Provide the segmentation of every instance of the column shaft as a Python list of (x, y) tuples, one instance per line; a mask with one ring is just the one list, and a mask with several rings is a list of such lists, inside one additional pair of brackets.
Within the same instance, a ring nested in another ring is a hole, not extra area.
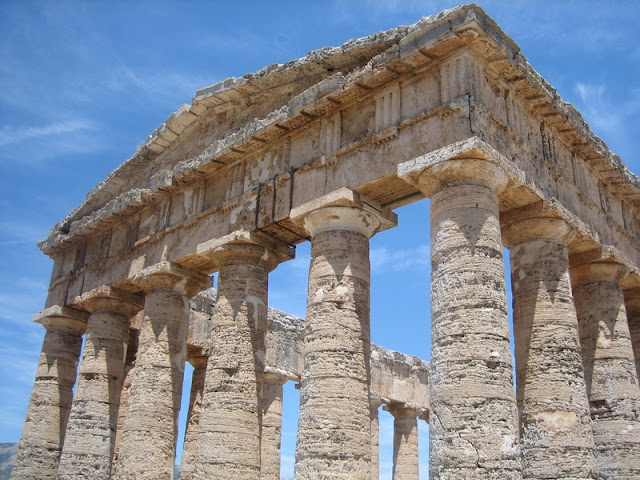
[(47, 480), (56, 478), (57, 471), (73, 397), (72, 391), (76, 378), (77, 367), (82, 343), (82, 334), (80, 329), (57, 328), (50, 323), (44, 339), (40, 359), (23, 430), (11, 478), (15, 480), (27, 480), (38, 479)]
[(571, 268), (573, 291), (578, 318), (582, 349), (582, 354), (590, 406), (599, 479), (623, 479), (640, 478), (640, 392), (622, 292), (617, 276), (619, 266), (615, 264), (587, 264)]
[(207, 363), (208, 357), (196, 357), (189, 360), (194, 368), (192, 378), (189, 407), (180, 467), (180, 480), (192, 480), (194, 477), (194, 464), (197, 445), (197, 438), (200, 415), (205, 382)]
[(430, 429), (430, 474), (432, 479), (521, 478), (520, 452), (518, 447), (516, 398), (513, 385), (510, 343), (506, 304), (503, 261), (497, 198), (494, 188), (480, 184), (463, 184), (447, 185), (433, 195), (431, 206), (432, 233), (431, 238), (432, 260), (432, 355), (430, 384), (431, 398)]
[[(534, 239), (520, 242), (511, 248), (511, 255), (518, 404), (521, 417), (521, 446), (523, 461), (523, 477), (533, 479), (594, 479), (596, 474), (593, 438), (582, 361), (577, 321), (568, 272), (568, 252), (562, 240)], [(542, 226), (536, 223), (534, 231), (540, 231)], [(525, 230), (523, 224), (514, 227)]]
[(371, 480), (379, 480), (380, 468), (379, 443), (379, 409), (382, 403), (382, 402), (371, 397), (370, 404), (370, 423), (371, 445)]
[[(211, 337), (211, 354), (207, 370), (199, 427), (194, 479), (222, 478), (254, 480), (260, 477), (260, 438), (262, 418), (261, 394), (264, 368), (267, 316), (267, 300), (268, 270), (260, 265), (241, 262), (223, 265), (219, 271), (218, 295), (214, 310)], [(256, 246), (261, 255), (266, 251)]]
[(128, 408), (131, 385), (135, 370), (134, 366), (137, 353), (138, 339), (139, 330), (130, 329), (127, 348), (121, 394), (120, 395), (120, 407), (118, 411), (118, 418), (114, 443), (114, 448), (112, 464), (112, 472), (117, 462), (120, 446), (122, 439), (122, 435), (124, 426), (124, 422)]
[(280, 376), (266, 373), (263, 385), (263, 415), (261, 445), (261, 480), (280, 480), (281, 450), (282, 412), (283, 390), (283, 384), (287, 379)]
[(418, 432), (418, 412), (412, 409), (401, 406), (389, 406), (389, 410), (394, 416), (393, 468), (393, 480), (419, 480), (419, 475)]
[(304, 346), (304, 369), (301, 381), (301, 394), (296, 452), (295, 478), (300, 480), (321, 478), (370, 480), (371, 445), (369, 395), (369, 366), (370, 344), (369, 307), (369, 240), (363, 233), (349, 230), (325, 230), (313, 235)]
[(624, 291), (625, 306), (627, 313), (628, 323), (635, 362), (637, 376), (640, 378), (640, 286), (632, 289)]
[(131, 386), (127, 413), (124, 424), (122, 441), (119, 452), (115, 478), (119, 480), (168, 480), (173, 479), (178, 414), (180, 406), (183, 381), (188, 321), (188, 296), (171, 290), (152, 290), (145, 295), (144, 316), (139, 338), (139, 344), (134, 376)]
[(86, 478), (99, 479), (108, 479), (110, 475), (124, 369), (124, 346), (128, 337), (129, 317), (116, 312), (98, 311), (91, 314), (88, 321), (86, 340), (64, 446), (61, 457), (58, 475), (59, 480), (66, 480)]

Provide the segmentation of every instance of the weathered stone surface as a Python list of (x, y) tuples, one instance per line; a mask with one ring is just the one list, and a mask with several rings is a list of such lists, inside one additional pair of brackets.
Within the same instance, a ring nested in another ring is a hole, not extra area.
[(73, 391), (84, 331), (88, 314), (72, 309), (54, 308), (33, 317), (47, 328), (44, 340), (25, 422), (11, 478), (15, 480), (47, 479), (55, 479), (66, 432), (66, 428), (72, 403)]
[(137, 275), (135, 281), (145, 291), (144, 314), (141, 328), (134, 376), (131, 386), (128, 406), (114, 479), (121, 480), (171, 480), (173, 476), (177, 430), (177, 421), (181, 400), (187, 337), (189, 296), (211, 286), (211, 281), (208, 277), (190, 272), (186, 269), (166, 264), (161, 264)]
[(277, 265), (278, 256), (269, 250), (255, 244), (233, 242), (212, 248), (211, 253), (220, 264), (217, 299), (215, 304), (211, 337), (211, 351), (207, 368), (199, 425), (193, 478), (204, 480), (211, 478), (257, 479), (260, 475), (260, 441), (262, 418), (262, 386), (266, 352), (267, 302), (268, 273)]
[(622, 291), (619, 283), (620, 265), (615, 263), (589, 263), (571, 267), (571, 278), (578, 320), (585, 372), (593, 429), (599, 478), (606, 479), (613, 478), (628, 479), (640, 477), (640, 392)]
[(640, 287), (637, 287), (624, 291), (625, 308), (627, 313), (628, 323), (635, 361), (637, 375), (640, 379)]
[(260, 480), (280, 480), (280, 457), (281, 445), (283, 394), (283, 385), (289, 378), (276, 373), (266, 372), (264, 378), (263, 387), (262, 410), (261, 453), (261, 463)]
[(304, 218), (305, 229), (312, 237), (312, 246), (303, 352), (304, 362), (301, 383), (301, 394), (296, 451), (295, 477), (301, 479), (334, 478), (371, 480), (371, 452), (369, 385), (370, 381), (369, 266), (369, 237), (384, 227), (384, 220), (390, 226), (389, 215), (386, 211), (375, 212), (358, 205), (358, 199), (343, 203), (344, 194), (327, 195), (324, 202), (317, 202), (309, 207), (301, 207), (298, 214)]
[(125, 371), (125, 349), (129, 336), (130, 318), (143, 307), (141, 297), (109, 288), (104, 288), (86, 294), (77, 300), (75, 304), (91, 312), (88, 320), (86, 339), (63, 449), (58, 470), (58, 479), (63, 480), (80, 479), (90, 477), (96, 479), (108, 479), (110, 475), (123, 379)]
[(498, 162), (474, 158), (450, 160), (435, 156), (404, 169), (403, 175), (431, 196), (431, 247), (432, 277), (431, 288), (432, 354), (430, 384), (430, 479), (466, 479), (479, 478), (522, 479), (517, 423), (518, 416), (512, 378), (512, 369), (497, 195), (508, 183), (507, 173)]
[[(190, 480), (194, 479), (195, 461), (197, 446), (198, 428), (205, 382), (208, 357), (200, 356), (190, 358), (189, 361), (194, 368), (192, 378), (189, 406), (180, 467), (180, 480)], [(192, 319), (194, 313), (192, 308)], [(198, 302), (201, 306), (203, 303)], [(192, 300), (192, 307), (194, 303)]]
[(414, 480), (419, 478), (418, 435), (418, 427), (417, 423), (420, 412), (401, 404), (391, 404), (386, 408), (394, 417), (393, 461), (393, 480)]
[(568, 270), (569, 260), (565, 240), (570, 231), (569, 225), (561, 219), (540, 217), (524, 217), (509, 224), (502, 235), (511, 250), (511, 265), (518, 407), (520, 412), (520, 434), (523, 463), (523, 478), (540, 479), (595, 479), (597, 470), (594, 454), (594, 446), (577, 322)]
[[(310, 277), (309, 310), (304, 351), (300, 349), (298, 324), (288, 318), (284, 329), (266, 336), (278, 348), (266, 352), (266, 366), (292, 379), (302, 375), (303, 390), (297, 473), (303, 478), (375, 475), (373, 444), (366, 432), (374, 423), (371, 398), (409, 405), (426, 414), (432, 401), (432, 478), (520, 478), (516, 418), (503, 291), (499, 217), (518, 211), (544, 211), (572, 226), (565, 245), (575, 264), (600, 261), (592, 253), (608, 251), (607, 261), (625, 265), (629, 328), (624, 334), (619, 306), (587, 317), (583, 342), (598, 344), (586, 369), (592, 416), (598, 421), (600, 477), (638, 476), (630, 463), (620, 460), (635, 449), (633, 414), (636, 385), (627, 370), (634, 361), (628, 347), (636, 342), (633, 288), (640, 286), (640, 183), (590, 130), (583, 120), (529, 64), (516, 45), (476, 5), (466, 5), (400, 28), (311, 53), (307, 57), (205, 88), (156, 129), (138, 152), (89, 193), (85, 202), (54, 228), (40, 248), (55, 260), (43, 321), (54, 316), (59, 324), (81, 332), (79, 322), (59, 315), (78, 298), (104, 284), (134, 293), (145, 290), (149, 307), (140, 331), (141, 346), (135, 368), (126, 367), (132, 378), (130, 414), (117, 436), (124, 432), (123, 448), (115, 454), (123, 468), (115, 478), (169, 478), (183, 360), (186, 299), (205, 286), (206, 272), (230, 277), (226, 244), (264, 244), (283, 260), (291, 257), (292, 246), (313, 237), (314, 260)], [(429, 196), (433, 197), (433, 382), (429, 382), (424, 361), (387, 351), (368, 357), (368, 264), (363, 257), (367, 237), (396, 223), (389, 210)], [(544, 398), (559, 405), (580, 389), (566, 308), (569, 303), (564, 276), (555, 287), (548, 282), (536, 294), (534, 318), (556, 315), (563, 321), (532, 322), (531, 337), (518, 340), (521, 409), (525, 424), (525, 477), (560, 478), (588, 451), (588, 432), (578, 420), (574, 446), (567, 426), (550, 436), (549, 408), (535, 395), (548, 380), (559, 385)], [(245, 457), (252, 467), (238, 475), (257, 479), (261, 381), (263, 358), (249, 356), (249, 342), (215, 330), (211, 345), (235, 345), (244, 370), (232, 371), (230, 351), (224, 352), (216, 381), (246, 403), (217, 402), (218, 411), (248, 412), (249, 442), (236, 443), (245, 423), (241, 414), (223, 426), (237, 438), (220, 444), (222, 448), (254, 446)], [(559, 267), (565, 256), (560, 244), (539, 239), (518, 246), (518, 272), (529, 272), (528, 254)], [(189, 356), (209, 356), (209, 315), (203, 314), (189, 334)], [(48, 419), (57, 422), (57, 440), (48, 445), (45, 476), (51, 474), (60, 449), (67, 405)], [(33, 407), (26, 422), (24, 445), (45, 445), (34, 436)], [(621, 297), (608, 280), (597, 287), (604, 296)], [(565, 463), (543, 461), (559, 448), (567, 451)], [(557, 410), (579, 416), (579, 399)], [(247, 294), (230, 294), (237, 305), (253, 305)], [(236, 321), (251, 330), (251, 322), (242, 307)], [(589, 479), (587, 457), (576, 474)], [(227, 452), (206, 454), (223, 464)], [(233, 318), (233, 307), (223, 306), (225, 319)], [(67, 398), (71, 388), (63, 381), (62, 395)], [(127, 403), (127, 387), (120, 402)]]

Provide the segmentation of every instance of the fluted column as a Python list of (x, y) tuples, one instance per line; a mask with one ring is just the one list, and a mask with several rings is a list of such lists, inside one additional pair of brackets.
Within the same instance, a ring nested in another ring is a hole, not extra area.
[(266, 346), (268, 274), (279, 262), (289, 257), (253, 242), (240, 239), (230, 239), (208, 247), (206, 255), (219, 264), (217, 299), (213, 315), (211, 337), (211, 350), (207, 370), (199, 424), (195, 462), (194, 478), (200, 480), (221, 479), (254, 480), (260, 477), (261, 456), (262, 392)]
[(281, 449), (282, 413), (283, 391), (283, 386), (289, 379), (285, 376), (274, 372), (266, 372), (264, 376), (263, 387), (263, 396), (262, 411), (263, 409), (261, 444), (261, 469), (260, 480), (280, 480)]
[(635, 364), (637, 376), (640, 378), (640, 286), (624, 291), (624, 297), (632, 346), (635, 360)]
[(124, 370), (125, 346), (128, 339), (130, 319), (142, 306), (142, 297), (108, 287), (101, 287), (84, 294), (74, 300), (74, 305), (90, 312), (87, 327), (86, 339), (63, 449), (58, 470), (58, 479), (65, 480), (91, 478), (97, 480), (110, 478), (113, 452)]
[(184, 268), (169, 262), (163, 262), (135, 274), (134, 281), (145, 293), (144, 316), (140, 332), (137, 359), (130, 392), (129, 402), (115, 474), (117, 480), (169, 480), (173, 478), (177, 432), (177, 422), (182, 393), (189, 308), (189, 298), (201, 290), (212, 286), (210, 277)]
[(78, 362), (88, 314), (74, 309), (56, 306), (45, 310), (34, 316), (34, 320), (42, 324), (47, 330), (43, 343), (35, 380), (19, 446), (11, 477), (12, 480), (55, 479), (62, 449), (73, 396), (72, 390), (75, 382)]
[(296, 452), (295, 479), (300, 480), (315, 479), (328, 479), (371, 480), (371, 450), (369, 384), (370, 336), (369, 313), (369, 238), (376, 232), (395, 224), (393, 213), (380, 209), (367, 208), (353, 192), (343, 189), (291, 212), (292, 218), (303, 217), (305, 229), (311, 237), (311, 261), (303, 351), (304, 367), (301, 379), (301, 393)]
[(507, 161), (474, 138), (475, 149), (457, 152), (456, 159), (449, 159), (454, 150), (436, 153), (399, 166), (399, 173), (431, 199), (431, 256), (432, 268), (431, 291), (432, 354), (430, 378), (430, 479), (472, 479), (485, 478), (522, 479), (520, 452), (518, 444), (518, 417), (513, 378), (497, 193), (506, 187), (511, 168)]
[(419, 480), (418, 427), (418, 417), (420, 412), (403, 404), (390, 404), (386, 408), (394, 417), (393, 467), (393, 480)]
[(194, 477), (194, 463), (197, 446), (197, 436), (205, 381), (208, 356), (194, 356), (188, 359), (194, 369), (192, 376), (190, 399), (181, 460), (180, 469), (180, 480), (192, 480)]
[(597, 262), (572, 266), (570, 272), (582, 346), (582, 354), (594, 435), (599, 479), (623, 479), (640, 478), (640, 391), (622, 291), (619, 280), (623, 267), (616, 263)]
[(379, 480), (380, 465), (379, 448), (379, 409), (382, 404), (381, 399), (375, 397), (370, 393), (370, 423), (371, 445), (371, 480)]
[(568, 251), (565, 242), (571, 232), (569, 225), (560, 218), (535, 217), (516, 211), (507, 215), (503, 236), (511, 252), (511, 265), (517, 386), (517, 397), (520, 414), (520, 430), (523, 465), (523, 479), (594, 479), (596, 474), (593, 438), (581, 352), (577, 320), (570, 284)]

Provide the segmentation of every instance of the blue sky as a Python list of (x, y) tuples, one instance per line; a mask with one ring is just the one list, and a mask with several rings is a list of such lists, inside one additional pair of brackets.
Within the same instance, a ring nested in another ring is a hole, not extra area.
[[(67, 1), (47, 2), (6, 0), (0, 4), (0, 344), (0, 442), (18, 441), (43, 335), (43, 328), (31, 323), (31, 315), (43, 308), (52, 262), (34, 246), (56, 223), (81, 202), (88, 191), (118, 165), (131, 156), (150, 132), (182, 104), (190, 102), (196, 89), (267, 66), (304, 56), (308, 51), (404, 24), (414, 24), (419, 18), (453, 6), (457, 2), (412, 0), (299, 2), (289, 1), (181, 2)], [(593, 129), (636, 174), (640, 173), (640, 21), (640, 2), (551, 1), (478, 2), (519, 45), (533, 66), (557, 89), (563, 98), (575, 105)], [(375, 343), (429, 359), (429, 244), (428, 205), (426, 201), (399, 210), (400, 226), (372, 239), (372, 335)], [(270, 305), (304, 316), (309, 245), (300, 245), (297, 259), (279, 267), (270, 278)], [(285, 414), (283, 476), (290, 475), (295, 435), (295, 406)], [(391, 416), (381, 411), (382, 478), (390, 478)], [(284, 408), (296, 401), (297, 393), (289, 383)]]

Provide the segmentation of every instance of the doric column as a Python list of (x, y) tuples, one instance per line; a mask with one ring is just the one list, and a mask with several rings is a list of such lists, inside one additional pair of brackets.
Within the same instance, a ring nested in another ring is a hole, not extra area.
[(188, 360), (194, 368), (192, 376), (190, 399), (181, 460), (180, 469), (180, 480), (192, 480), (194, 477), (194, 463), (197, 446), (197, 435), (204, 388), (208, 356), (192, 356)]
[(330, 478), (334, 479), (371, 480), (371, 451), (369, 385), (370, 336), (369, 313), (369, 238), (378, 231), (395, 225), (395, 215), (386, 210), (375, 208), (364, 202), (351, 190), (342, 189), (292, 211), (290, 216), (296, 221), (303, 217), (305, 229), (311, 237), (311, 261), (303, 351), (304, 367), (301, 379), (301, 392), (296, 453), (295, 478), (299, 480)]
[(475, 138), (471, 145), (463, 144), (399, 165), (399, 174), (431, 198), (431, 255), (432, 269), (431, 294), (432, 354), (430, 378), (430, 479), (521, 479), (521, 462), (518, 441), (518, 417), (513, 378), (497, 193), (506, 187), (511, 167), (507, 161)]
[(528, 214), (528, 207), (508, 213), (503, 220), (503, 237), (511, 252), (511, 265), (518, 407), (520, 412), (520, 430), (523, 465), (523, 479), (594, 479), (596, 474), (593, 436), (589, 411), (576, 314), (570, 285), (568, 252), (565, 243), (571, 232), (570, 226), (562, 219)]
[(129, 402), (115, 474), (117, 480), (166, 480), (173, 479), (178, 416), (182, 393), (188, 319), (189, 298), (201, 290), (212, 286), (210, 277), (169, 262), (163, 262), (143, 270), (134, 276), (134, 281), (145, 293), (144, 314), (139, 337), (139, 343), (134, 376), (130, 391)]
[(393, 480), (419, 480), (418, 432), (418, 417), (420, 412), (403, 404), (390, 404), (386, 408), (394, 417), (393, 467)]
[(373, 395), (370, 391), (370, 424), (371, 446), (371, 480), (379, 480), (380, 465), (379, 450), (379, 409), (382, 404), (382, 400)]
[(622, 291), (619, 280), (623, 267), (619, 263), (596, 262), (592, 263), (575, 264), (570, 271), (582, 347), (582, 355), (593, 427), (599, 478), (640, 478), (640, 392)]
[(122, 434), (124, 426), (124, 422), (128, 408), (130, 391), (133, 375), (135, 371), (134, 366), (137, 353), (139, 331), (139, 327), (141, 323), (142, 316), (140, 312), (132, 319), (132, 324), (137, 321), (137, 328), (130, 328), (127, 345), (124, 370), (124, 375), (122, 384), (122, 388), (120, 396), (120, 407), (118, 411), (118, 418), (114, 446), (112, 465), (112, 473), (115, 469), (114, 467), (117, 463), (119, 450), (122, 439)]
[(11, 478), (14, 480), (55, 479), (65, 435), (73, 395), (72, 391), (76, 378), (77, 367), (88, 314), (71, 308), (55, 306), (34, 315), (34, 321), (41, 323), (47, 330), (43, 343), (39, 363), (23, 430)]
[(637, 376), (640, 378), (640, 287), (636, 287), (624, 291), (624, 297), (632, 346), (635, 360), (635, 364)]
[(281, 449), (282, 412), (283, 390), (283, 386), (289, 379), (287, 376), (274, 372), (267, 371), (264, 376), (263, 384), (262, 423), (261, 450), (261, 469), (260, 480), (280, 480)]
[(65, 480), (91, 478), (97, 480), (110, 478), (113, 452), (124, 370), (125, 348), (128, 339), (130, 319), (142, 306), (142, 297), (106, 286), (86, 293), (74, 300), (74, 305), (89, 312), (85, 344), (58, 472), (58, 479)]
[(217, 240), (199, 249), (200, 253), (208, 256), (219, 265), (217, 299), (214, 309), (211, 336), (211, 348), (200, 415), (195, 462), (194, 479), (207, 480), (214, 478), (255, 480), (260, 477), (261, 453), (260, 441), (262, 417), (262, 388), (266, 347), (268, 274), (281, 261), (291, 258), (293, 252), (283, 245), (273, 245), (266, 238), (263, 243), (274, 248), (258, 244), (258, 237), (233, 237)]

